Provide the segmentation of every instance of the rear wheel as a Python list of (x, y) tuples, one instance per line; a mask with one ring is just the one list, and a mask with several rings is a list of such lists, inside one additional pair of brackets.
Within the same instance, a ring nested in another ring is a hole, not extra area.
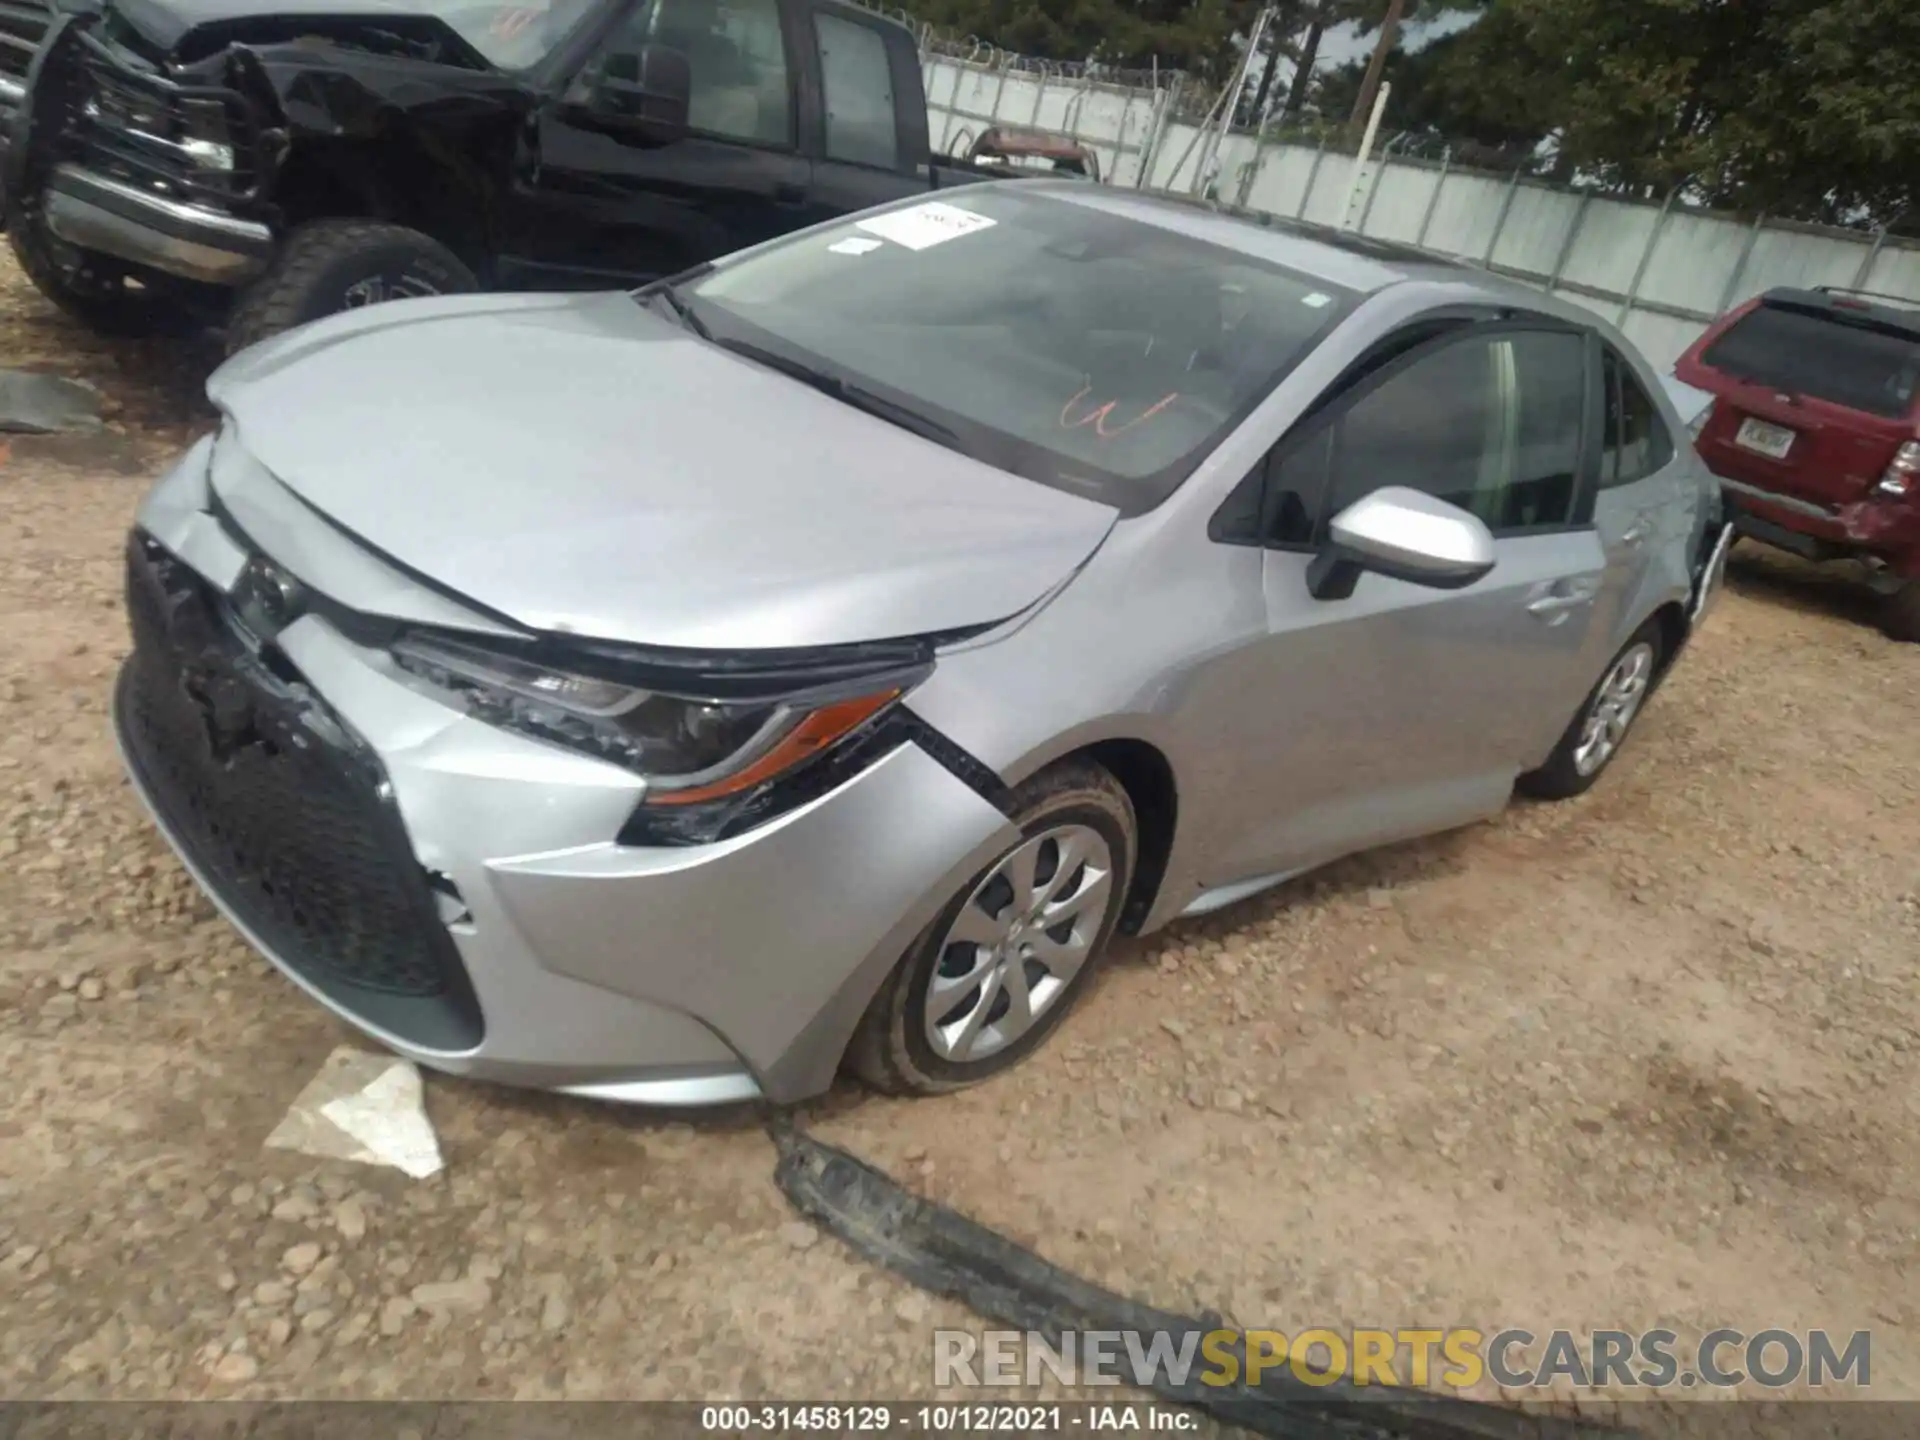
[(1542, 799), (1567, 799), (1589, 790), (1618, 754), (1657, 677), (1664, 646), (1661, 623), (1655, 618), (1639, 629), (1618, 652), (1585, 701), (1543, 766), (1518, 778), (1517, 787), (1523, 793)]
[(425, 234), (391, 223), (354, 219), (322, 219), (301, 224), (290, 233), (271, 267), (242, 294), (226, 329), (229, 355), (278, 333), (334, 313), (389, 300), (471, 292), (478, 287), (473, 273), (446, 247)]
[(191, 310), (166, 294), (145, 287), (134, 281), (125, 268), (108, 258), (68, 245), (49, 232), (37, 197), (23, 197), (11, 207), (7, 227), (10, 246), (22, 271), (42, 294), (64, 312), (100, 334), (116, 336), (187, 333), (201, 324)]
[(1920, 579), (1908, 579), (1882, 600), (1881, 628), (1891, 639), (1908, 642), (1920, 642)]
[(848, 1050), (849, 1065), (865, 1082), (886, 1093), (927, 1095), (965, 1088), (1017, 1063), (1039, 1047), (1076, 1002), (1114, 929), (1131, 880), (1137, 849), (1137, 824), (1127, 792), (1106, 770), (1088, 761), (1068, 761), (1042, 772), (1016, 792), (1014, 818), (1022, 837), (963, 887), (915, 942), (873, 999)]

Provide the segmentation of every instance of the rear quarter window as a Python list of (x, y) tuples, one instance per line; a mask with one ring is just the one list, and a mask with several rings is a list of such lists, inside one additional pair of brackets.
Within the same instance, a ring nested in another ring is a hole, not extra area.
[(1862, 322), (1843, 320), (1790, 306), (1769, 303), (1760, 305), (1725, 331), (1701, 354), (1701, 363), (1728, 377), (1835, 404), (1885, 418), (1903, 418), (1912, 412), (1920, 395), (1920, 339)]

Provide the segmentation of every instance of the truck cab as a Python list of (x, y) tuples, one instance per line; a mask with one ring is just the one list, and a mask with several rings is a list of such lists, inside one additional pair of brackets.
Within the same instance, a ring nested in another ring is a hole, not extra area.
[(229, 0), (111, 0), (89, 13), (60, 14), (34, 62), (6, 164), (8, 231), (25, 271), (49, 297), (100, 330), (224, 325), (229, 350), (335, 311), (384, 300), (480, 289), (569, 289), (632, 286), (852, 210), (993, 173), (932, 160), (916, 39), (904, 24), (836, 0)]

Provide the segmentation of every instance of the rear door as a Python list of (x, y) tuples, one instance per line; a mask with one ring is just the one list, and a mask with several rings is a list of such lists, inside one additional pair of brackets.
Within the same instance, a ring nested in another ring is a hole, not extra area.
[(1875, 308), (1818, 292), (1771, 293), (1704, 337), (1675, 367), (1680, 380), (1711, 390), (1719, 399), (1696, 444), (1712, 470), (1728, 479), (1830, 510), (1866, 497), (1904, 441), (1915, 438), (1915, 411), (1920, 405), (1920, 314), (1907, 326), (1880, 315)]
[(1654, 582), (1654, 560), (1668, 543), (1685, 541), (1696, 518), (1688, 498), (1694, 492), (1681, 473), (1689, 462), (1650, 395), (1646, 376), (1610, 345), (1596, 338), (1602, 414), (1598, 485), (1594, 509), (1594, 531), (1604, 553), (1605, 567), (1586, 664), (1595, 681), (1629, 630), (1650, 607), (1644, 598)]
[(800, 65), (804, 98), (801, 117), (806, 150), (817, 156), (808, 202), (809, 224), (895, 200), (929, 187), (927, 115), (917, 53), (910, 32), (867, 11), (836, 3), (816, 3), (801, 7)]

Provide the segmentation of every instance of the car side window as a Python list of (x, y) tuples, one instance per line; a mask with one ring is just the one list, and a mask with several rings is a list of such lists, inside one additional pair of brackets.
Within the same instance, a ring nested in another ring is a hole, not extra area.
[(1674, 446), (1657, 406), (1637, 380), (1631, 366), (1608, 346), (1603, 361), (1606, 383), (1606, 401), (1601, 468), (1601, 488), (1629, 485), (1658, 472), (1673, 460)]
[(898, 165), (898, 130), (889, 57), (884, 39), (874, 28), (837, 15), (814, 13), (813, 22), (822, 71), (825, 115), (825, 152), (828, 159), (892, 170)]
[(700, 0), (661, 0), (638, 11), (627, 27), (643, 33), (614, 39), (613, 49), (637, 49), (634, 40), (647, 41), (681, 51), (687, 57), (690, 81), (688, 127), (703, 134), (754, 144), (791, 148), (794, 142), (788, 66), (777, 0), (733, 0), (722, 8)]
[(1565, 525), (1572, 519), (1577, 488), (1586, 389), (1584, 340), (1573, 332), (1516, 330), (1458, 340), (1396, 372), (1335, 420), (1330, 428), (1330, 483), (1315, 516), (1314, 540), (1324, 537), (1326, 523), (1351, 503), (1384, 486), (1401, 485), (1427, 493), (1475, 514), (1497, 535)]

